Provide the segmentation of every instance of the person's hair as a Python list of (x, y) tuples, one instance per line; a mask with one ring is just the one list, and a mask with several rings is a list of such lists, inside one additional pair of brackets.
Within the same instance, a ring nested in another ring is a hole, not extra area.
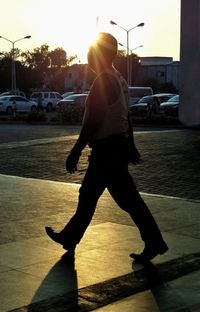
[(117, 54), (118, 44), (116, 38), (109, 33), (104, 32), (100, 32), (95, 43), (94, 48), (96, 50), (96, 54), (100, 55), (100, 57), (111, 62), (112, 62)]

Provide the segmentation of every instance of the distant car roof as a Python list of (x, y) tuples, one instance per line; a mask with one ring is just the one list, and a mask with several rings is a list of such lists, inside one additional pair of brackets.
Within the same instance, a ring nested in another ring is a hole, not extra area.
[(88, 95), (85, 93), (75, 93), (77, 94), (72, 94), (64, 98), (64, 100), (72, 100), (77, 97), (85, 97)]

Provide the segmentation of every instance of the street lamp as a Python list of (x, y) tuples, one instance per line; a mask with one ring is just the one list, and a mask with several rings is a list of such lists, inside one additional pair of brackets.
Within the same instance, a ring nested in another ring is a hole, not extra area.
[(129, 29), (128, 30), (121, 26), (115, 22), (111, 20), (110, 23), (111, 25), (115, 25), (119, 27), (125, 31), (126, 31), (127, 37), (127, 82), (129, 86), (130, 84), (130, 79), (129, 75), (130, 77), (129, 72), (130, 68), (129, 61), (129, 32), (134, 29), (138, 27), (143, 27), (144, 25), (144, 23), (140, 23), (137, 25)]
[(2, 36), (0, 36), (0, 38), (5, 40), (11, 43), (12, 45), (12, 91), (15, 95), (16, 91), (16, 77), (15, 60), (15, 53), (14, 49), (15, 43), (24, 39), (28, 39), (32, 37), (29, 35), (27, 36), (26, 36), (22, 38), (18, 39), (14, 41), (12, 41), (9, 39)]
[[(132, 49), (129, 49), (129, 50), (132, 55), (132, 51), (137, 49), (141, 47), (143, 47), (143, 45), (139, 45), (141, 46), (138, 46)], [(121, 46), (122, 46), (127, 49), (127, 47), (121, 43), (117, 43)]]

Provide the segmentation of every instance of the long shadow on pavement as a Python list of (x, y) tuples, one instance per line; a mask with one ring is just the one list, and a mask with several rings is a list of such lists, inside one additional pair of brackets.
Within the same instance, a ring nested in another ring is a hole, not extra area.
[[(185, 302), (183, 301), (181, 297), (177, 292), (177, 291), (170, 286), (169, 283), (165, 282), (164, 281), (159, 271), (159, 269), (152, 263), (150, 262), (144, 265), (143, 274), (146, 278), (149, 290), (151, 291), (155, 301), (157, 303), (160, 312), (168, 312), (177, 311), (186, 312), (190, 312), (189, 308), (187, 307)], [(138, 265), (133, 262), (133, 266), (138, 267), (136, 266)], [(135, 274), (136, 275), (137, 275), (137, 271), (136, 269)], [(141, 271), (138, 271), (139, 275)]]
[[(77, 274), (75, 268), (75, 264), (74, 259), (70, 259), (62, 257), (51, 269), (46, 276), (39, 287), (26, 311), (30, 312), (47, 311), (52, 309), (55, 311), (65, 311), (66, 307), (69, 312), (73, 311), (74, 312), (78, 310), (78, 291)], [(41, 299), (48, 293), (49, 299)], [(64, 296), (62, 295), (67, 294)]]

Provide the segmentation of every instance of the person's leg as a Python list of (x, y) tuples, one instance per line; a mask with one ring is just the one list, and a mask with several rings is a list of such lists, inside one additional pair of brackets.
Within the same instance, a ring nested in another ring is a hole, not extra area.
[(73, 216), (60, 233), (50, 233), (51, 229), (47, 234), (55, 241), (56, 241), (64, 246), (62, 247), (68, 250), (71, 249), (75, 249), (76, 245), (79, 243), (85, 232), (92, 219), (96, 206), (98, 200), (105, 188), (105, 184), (104, 183), (101, 175), (98, 169), (94, 164), (89, 164), (89, 166), (86, 173), (81, 186), (79, 190), (79, 196), (77, 210)]
[(128, 167), (124, 166), (124, 168), (119, 168), (117, 172), (114, 169), (110, 177), (108, 185), (108, 190), (113, 198), (120, 207), (127, 212), (128, 212), (134, 222), (137, 226), (140, 232), (141, 237), (145, 244), (145, 248), (142, 254), (150, 260), (160, 253), (164, 253), (168, 249), (164, 241), (161, 233), (156, 222), (147, 206), (137, 190), (132, 178), (128, 171)]

